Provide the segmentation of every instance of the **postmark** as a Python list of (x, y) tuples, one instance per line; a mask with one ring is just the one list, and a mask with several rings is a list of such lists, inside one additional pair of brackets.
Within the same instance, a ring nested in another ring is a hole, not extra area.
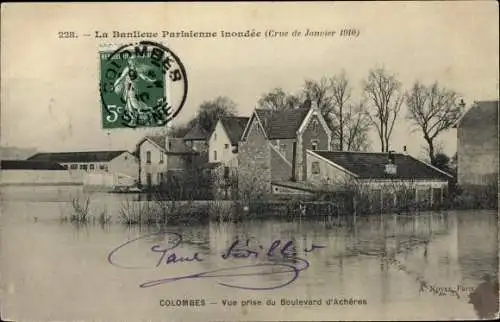
[(164, 45), (156, 42), (148, 41), (143, 41), (121, 45), (113, 50), (107, 49), (99, 51), (100, 73), (100, 90), (102, 125), (104, 129), (123, 128), (158, 127), (163, 127), (179, 114), (187, 98), (188, 84), (186, 70), (180, 59), (174, 52)]

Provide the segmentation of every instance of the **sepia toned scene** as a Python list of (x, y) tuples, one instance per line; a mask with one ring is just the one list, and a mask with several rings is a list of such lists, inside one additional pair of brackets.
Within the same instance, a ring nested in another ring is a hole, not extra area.
[(85, 321), (468, 320), (499, 318), (498, 258), (499, 76), (498, 7), (491, 1), (465, 2), (281, 3), (67, 4), (2, 4), (1, 40), (0, 217), (0, 321)]

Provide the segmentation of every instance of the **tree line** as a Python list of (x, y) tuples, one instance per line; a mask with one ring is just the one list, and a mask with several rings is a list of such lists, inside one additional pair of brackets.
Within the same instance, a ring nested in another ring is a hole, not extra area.
[[(298, 108), (308, 108), (314, 103), (319, 109), (333, 133), (332, 149), (344, 151), (365, 151), (370, 149), (369, 131), (375, 129), (383, 153), (391, 150), (390, 144), (395, 123), (402, 118), (410, 122), (412, 129), (420, 132), (426, 144), (426, 152), (432, 164), (441, 165), (443, 157), (440, 153), (437, 140), (438, 136), (452, 127), (464, 113), (465, 103), (454, 90), (441, 86), (437, 81), (426, 85), (417, 80), (408, 90), (404, 91), (402, 82), (398, 80), (397, 75), (382, 67), (370, 69), (367, 77), (361, 81), (361, 97), (357, 101), (353, 97), (353, 85), (344, 71), (330, 77), (323, 77), (318, 80), (306, 79), (298, 93), (290, 93), (281, 88), (275, 88), (261, 95), (258, 101), (258, 108), (269, 109), (277, 111)], [(223, 116), (234, 116), (236, 112), (236, 104), (228, 97), (218, 97), (201, 103), (197, 114), (186, 124), (176, 127), (171, 130), (175, 136), (182, 136), (194, 126), (199, 126), (209, 133), (213, 130), (218, 119)], [(401, 107), (406, 105), (406, 115), (401, 115)]]

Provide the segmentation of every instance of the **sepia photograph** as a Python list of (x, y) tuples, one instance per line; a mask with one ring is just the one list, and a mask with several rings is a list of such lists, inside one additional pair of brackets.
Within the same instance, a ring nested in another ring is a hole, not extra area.
[(491, 320), (499, 318), (499, 47), (499, 10), (497, 1), (374, 1), (284, 2), (62, 3), (1, 3), (0, 175), (0, 321), (360, 321)]

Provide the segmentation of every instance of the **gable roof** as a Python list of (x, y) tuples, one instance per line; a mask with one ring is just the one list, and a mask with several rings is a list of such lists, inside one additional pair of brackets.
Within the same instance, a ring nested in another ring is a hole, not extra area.
[(396, 174), (387, 174), (385, 171), (385, 166), (388, 162), (388, 153), (356, 152), (334, 151), (309, 151), (332, 162), (357, 176), (357, 178), (364, 179), (414, 179), (447, 180), (452, 176), (428, 164), (414, 158), (408, 155), (403, 154), (393, 153), (394, 158), (397, 169)]
[(143, 138), (137, 145), (139, 149), (139, 146), (146, 140), (151, 142), (164, 152), (168, 154), (176, 154), (193, 153), (197, 152), (193, 150), (186, 145), (183, 138), (168, 138), (169, 146), (167, 150), (166, 143), (166, 135), (148, 135)]
[(187, 134), (182, 138), (185, 140), (194, 140), (192, 141), (199, 140), (207, 140), (210, 134), (206, 131), (198, 124), (197, 124), (192, 128), (191, 128)]
[(268, 139), (285, 139), (296, 138), (296, 133), (303, 122), (310, 108), (297, 108), (295, 109), (288, 109), (276, 111), (267, 109), (256, 109), (255, 112), (262, 125)]
[(82, 163), (95, 162), (106, 162), (110, 161), (123, 153), (128, 152), (127, 150), (119, 150), (115, 151), (96, 151), (74, 152), (65, 152), (43, 153), (38, 153), (34, 155), (27, 159), (33, 161), (42, 161), (62, 163), (69, 163), (78, 162)]
[(222, 117), (220, 120), (227, 134), (232, 145), (237, 145), (248, 122), (249, 117)]
[(461, 119), (456, 123), (455, 127), (481, 127), (488, 123), (498, 124), (499, 101), (478, 101), (466, 112), (465, 112)]
[(0, 169), (7, 170), (67, 170), (63, 166), (55, 162), (45, 161), (20, 160), (19, 160), (0, 160)]

